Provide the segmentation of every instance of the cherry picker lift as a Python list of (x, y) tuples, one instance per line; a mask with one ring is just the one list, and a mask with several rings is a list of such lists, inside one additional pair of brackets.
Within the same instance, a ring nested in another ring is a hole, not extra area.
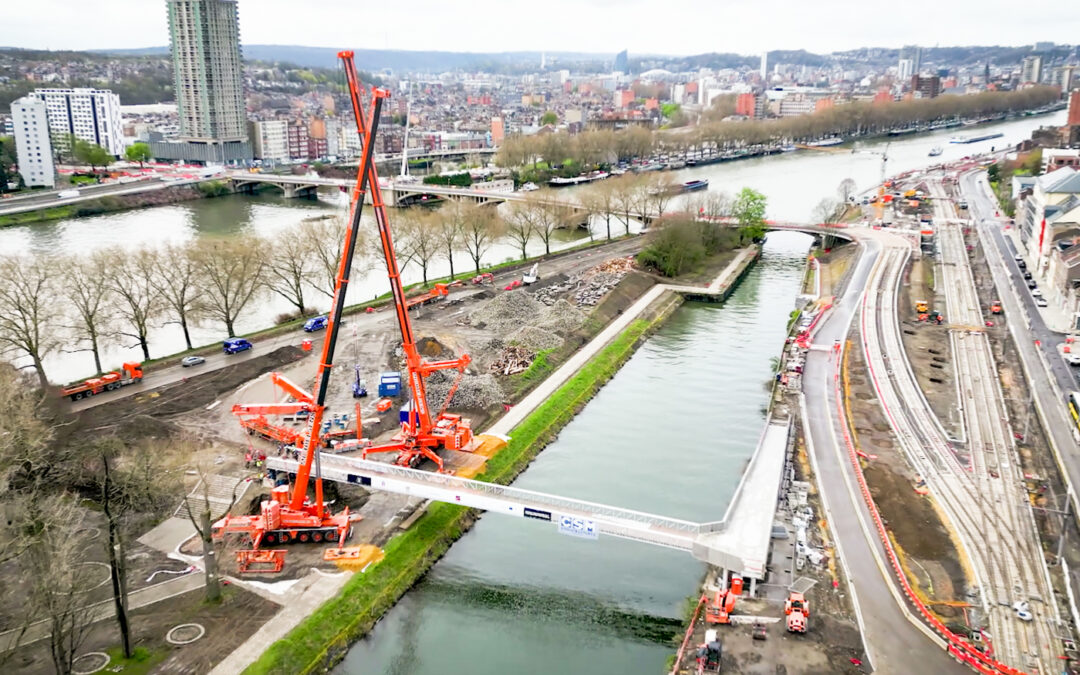
[[(275, 384), (284, 388), (297, 400), (293, 403), (262, 406), (262, 412), (283, 413), (308, 411), (308, 426), (303, 455), (291, 494), (287, 485), (273, 488), (269, 500), (262, 502), (259, 514), (246, 516), (227, 515), (213, 525), (212, 536), (218, 540), (233, 532), (250, 537), (252, 550), (237, 552), (237, 561), (241, 571), (248, 571), (254, 565), (272, 565), (271, 571), (281, 570), (285, 552), (260, 550), (262, 544), (274, 545), (279, 543), (337, 541), (339, 550), (351, 533), (353, 521), (359, 519), (346, 508), (338, 514), (332, 514), (324, 503), (320, 458), (320, 432), (333, 362), (359, 228), (364, 195), (369, 186), (373, 188), (381, 232), (385, 229), (384, 251), (389, 240), (373, 160), (374, 142), (383, 100), (390, 96), (387, 90), (373, 87), (370, 92), (370, 103), (366, 111), (363, 104), (352, 51), (340, 52), (348, 82), (352, 105), (363, 147), (363, 153), (350, 205), (350, 217), (336, 277), (334, 295), (315, 380), (314, 395), (308, 394), (279, 375), (274, 378)], [(399, 282), (392, 276), (395, 286), (395, 301), (400, 303), (403, 299)], [(314, 466), (314, 502), (308, 498), (308, 488)]]

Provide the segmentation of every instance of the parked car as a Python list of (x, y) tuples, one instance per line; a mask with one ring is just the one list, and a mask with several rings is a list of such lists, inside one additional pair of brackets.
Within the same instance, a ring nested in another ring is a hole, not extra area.
[(1041, 307), (1046, 307), (1048, 304), (1044, 297), (1035, 297), (1034, 303), (1035, 302), (1036, 306)]
[(184, 357), (181, 362), (182, 367), (190, 367), (200, 365), (205, 363), (205, 357), (195, 355), (193, 356)]
[(1040, 288), (1035, 287), (1031, 289), (1031, 295), (1035, 298), (1037, 299), (1042, 297), (1042, 293)]
[(960, 201), (958, 204), (958, 208), (962, 210), (966, 210), (968, 207), (968, 203), (965, 201)]
[(328, 316), (319, 316), (310, 319), (305, 322), (303, 329), (306, 332), (313, 332), (327, 328)]
[(1032, 279), (1032, 273), (1029, 271), (1025, 271), (1023, 274), (1023, 279), (1028, 280)]
[(1037, 284), (1033, 279), (1029, 279), (1026, 283), (1029, 289), (1033, 289), (1037, 288)]

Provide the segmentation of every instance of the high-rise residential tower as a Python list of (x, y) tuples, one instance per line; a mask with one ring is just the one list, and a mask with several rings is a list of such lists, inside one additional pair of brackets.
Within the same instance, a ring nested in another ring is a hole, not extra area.
[(618, 73), (627, 74), (629, 73), (628, 58), (628, 50), (624, 50), (618, 53), (615, 58), (613, 67), (613, 71)]
[(125, 149), (119, 97), (110, 90), (83, 88), (38, 88), (32, 94), (45, 103), (54, 145), (68, 150), (69, 138), (73, 136), (85, 142), (101, 146), (112, 156), (121, 156)]
[(46, 103), (38, 97), (30, 95), (14, 101), (11, 105), (12, 122), (17, 154), (18, 168), (25, 185), (31, 187), (55, 187), (55, 175)]
[(251, 150), (248, 140), (237, 5), (236, 0), (167, 0), (171, 50), (174, 72), (174, 83), (180, 126), (179, 143), (160, 143), (152, 146), (155, 154), (160, 156), (158, 145), (171, 147), (182, 156), (172, 158), (222, 162), (250, 158)]

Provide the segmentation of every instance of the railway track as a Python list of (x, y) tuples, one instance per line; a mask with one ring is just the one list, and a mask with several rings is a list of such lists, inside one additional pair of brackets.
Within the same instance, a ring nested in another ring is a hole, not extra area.
[[(1056, 672), (1059, 653), (1053, 627), (1058, 618), (1030, 507), (1025, 493), (989, 342), (981, 331), (950, 329), (964, 437), (960, 440), (950, 439), (915, 379), (900, 336), (897, 299), (910, 248), (894, 246), (884, 250), (862, 304), (862, 338), (871, 376), (883, 409), (899, 445), (914, 469), (924, 478), (965, 555), (975, 584), (973, 601), (995, 655), (1001, 661), (1030, 672)], [(938, 227), (943, 257), (941, 280), (945, 288), (949, 323), (955, 326), (982, 326), (981, 310), (959, 225)], [(1013, 604), (1022, 601), (1028, 602), (1035, 619), (1029, 623), (1016, 618)]]

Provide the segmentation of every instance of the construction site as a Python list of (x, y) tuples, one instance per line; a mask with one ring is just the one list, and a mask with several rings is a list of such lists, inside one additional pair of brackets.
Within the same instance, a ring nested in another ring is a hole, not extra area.
[[(238, 654), (257, 631), (282, 633), (339, 591), (349, 576), (377, 564), (388, 541), (415, 523), (428, 506), (423, 498), (324, 479), (322, 464), (339, 457), (382, 459), (387, 465), (468, 479), (484, 474), (486, 463), (507, 445), (506, 433), (478, 434), (498, 418), (508, 430), (514, 406), (604, 330), (616, 336), (631, 318), (660, 319), (681, 301), (676, 293), (655, 290), (659, 279), (638, 269), (632, 259), (641, 242), (631, 239), (550, 257), (539, 264), (438, 287), (423, 296), (407, 297), (401, 284), (389, 222), (379, 196), (372, 162), (358, 175), (350, 237), (355, 238), (360, 209), (356, 196), (374, 185), (372, 199), (393, 295), (391, 304), (345, 319), (342, 311), (353, 251), (347, 238), (337, 279), (338, 285), (323, 339), (297, 338), (297, 344), (151, 391), (96, 405), (75, 417), (76, 429), (139, 440), (158, 439), (164, 453), (172, 453), (183, 480), (175, 480), (175, 509), (147, 515), (128, 545), (129, 607), (135, 642), (149, 652), (154, 672), (227, 672), (252, 657)], [(107, 564), (90, 556), (84, 566), (103, 578), (85, 597), (97, 621), (87, 635), (76, 663), (78, 672), (96, 672), (108, 666), (115, 643)], [(18, 648), (9, 661), (15, 672), (50, 672), (46, 626), (31, 623), (26, 631), (0, 635)], [(203, 549), (198, 513), (208, 511), (219, 566), (227, 581), (222, 602), (208, 607), (201, 602)], [(754, 248), (712, 258), (710, 276), (718, 280), (700, 292), (725, 298), (755, 259)], [(849, 633), (817, 630), (812, 663), (826, 663), (835, 638), (852, 650)], [(357, 119), (364, 120), (360, 92), (353, 71), (350, 83)], [(828, 626), (833, 608), (828, 600), (816, 607), (815, 621)], [(85, 540), (100, 538), (102, 524), (89, 514)], [(0, 611), (14, 620), (21, 602), (17, 591)], [(3, 564), (10, 583), (25, 573), (17, 560)], [(377, 112), (381, 94), (375, 89), (369, 101)]]

